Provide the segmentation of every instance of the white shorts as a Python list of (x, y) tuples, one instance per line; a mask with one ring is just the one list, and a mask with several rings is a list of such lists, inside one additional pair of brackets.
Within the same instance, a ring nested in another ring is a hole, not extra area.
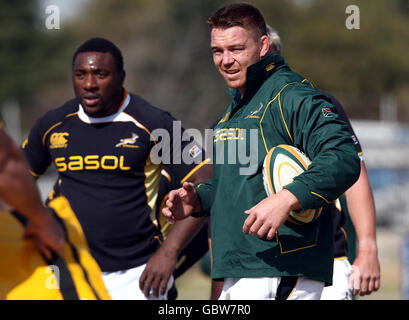
[(139, 280), (145, 268), (146, 264), (135, 268), (122, 271), (112, 272), (104, 272), (102, 276), (106, 287), (111, 296), (112, 300), (166, 300), (168, 291), (172, 287), (174, 280), (172, 275), (168, 283), (167, 288), (165, 295), (161, 295), (157, 298), (151, 297), (149, 299), (145, 297), (144, 293), (140, 290), (139, 285)]
[(319, 300), (324, 286), (324, 282), (311, 280), (301, 277), (273, 277), (271, 278), (226, 278), (224, 282), (223, 290), (220, 296), (219, 300)]
[(333, 279), (333, 285), (328, 287), (324, 288), (321, 298), (321, 300), (352, 300), (353, 298), (352, 291), (349, 287), (349, 279), (351, 271), (351, 265), (348, 259), (346, 257), (344, 258), (334, 260)]

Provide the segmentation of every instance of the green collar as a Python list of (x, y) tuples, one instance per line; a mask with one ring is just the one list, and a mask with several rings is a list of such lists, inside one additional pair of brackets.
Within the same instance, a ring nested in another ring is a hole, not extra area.
[[(250, 96), (259, 89), (266, 79), (272, 75), (276, 70), (283, 66), (287, 66), (287, 64), (283, 57), (279, 54), (271, 53), (265, 57), (248, 67), (247, 74), (246, 84), (243, 98), (244, 97)], [(241, 96), (240, 92), (236, 89), (228, 88), (228, 92), (233, 98), (236, 102)]]

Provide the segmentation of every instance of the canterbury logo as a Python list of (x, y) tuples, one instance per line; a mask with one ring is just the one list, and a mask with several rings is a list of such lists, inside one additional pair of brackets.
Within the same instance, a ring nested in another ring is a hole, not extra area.
[(138, 139), (138, 135), (134, 133), (132, 133), (132, 137), (130, 138), (128, 138), (120, 139), (120, 142), (116, 144), (115, 148), (116, 147), (126, 147), (133, 148), (137, 148), (140, 146), (135, 145), (136, 140)]
[(69, 136), (69, 133), (65, 132), (55, 132), (57, 133), (53, 133), (50, 138), (50, 149), (59, 148), (67, 148), (67, 146), (68, 140), (65, 138)]
[(270, 71), (274, 69), (275, 68), (275, 64), (273, 63), (269, 63), (271, 64), (267, 65), (265, 69), (267, 70), (265, 71)]

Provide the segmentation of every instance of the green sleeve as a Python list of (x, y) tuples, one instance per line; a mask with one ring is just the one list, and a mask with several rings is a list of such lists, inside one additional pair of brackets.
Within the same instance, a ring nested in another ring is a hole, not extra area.
[(209, 216), (211, 207), (213, 201), (213, 197), (212, 186), (211, 180), (207, 180), (207, 181), (199, 183), (195, 186), (196, 191), (198, 196), (201, 203), (201, 210), (202, 211), (193, 213), (192, 216), (197, 217)]
[(317, 208), (334, 201), (351, 186), (355, 183), (359, 176), (360, 170), (360, 160), (356, 153), (355, 147), (347, 126), (344, 121), (340, 120), (336, 112), (335, 108), (327, 98), (314, 89), (303, 87), (286, 93), (282, 98), (281, 103), (283, 114), (283, 118), (294, 145), (305, 153), (312, 161), (307, 171), (296, 177), (292, 183), (285, 188), (292, 192), (300, 202), (303, 209)]

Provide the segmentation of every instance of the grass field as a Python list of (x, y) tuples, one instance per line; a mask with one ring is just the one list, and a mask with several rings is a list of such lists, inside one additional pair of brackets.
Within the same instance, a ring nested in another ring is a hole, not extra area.
[[(379, 253), (379, 257), (381, 265), (381, 288), (376, 292), (368, 296), (362, 297), (358, 297), (358, 299), (371, 300), (398, 300), (402, 299), (401, 294), (401, 243), (403, 238), (403, 234), (389, 229), (378, 228), (377, 233), (377, 240)], [(201, 271), (200, 263), (198, 263), (179, 278), (176, 282), (178, 290), (178, 300), (209, 300), (211, 279)]]

